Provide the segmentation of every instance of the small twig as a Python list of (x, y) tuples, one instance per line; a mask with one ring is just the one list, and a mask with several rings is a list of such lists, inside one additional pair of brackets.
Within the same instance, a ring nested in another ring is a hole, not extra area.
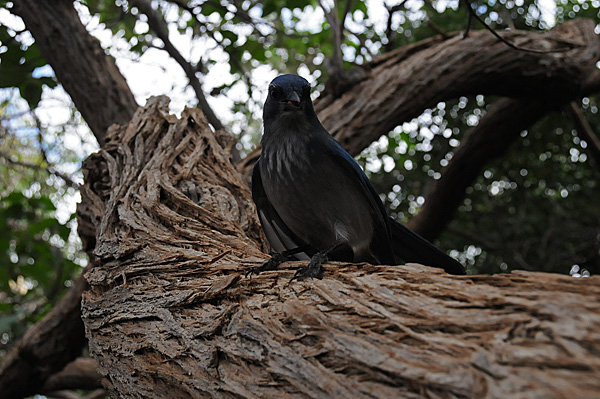
[(10, 164), (31, 169), (44, 171), (60, 178), (66, 182), (69, 186), (75, 189), (79, 189), (79, 184), (74, 181), (68, 176), (58, 171), (52, 166), (45, 168), (40, 165), (21, 161), (14, 160), (7, 153), (0, 152), (0, 158), (4, 159)]
[[(426, 11), (427, 19), (427, 24), (431, 29), (437, 33), (442, 36), (443, 39), (449, 39), (450, 37), (451, 36), (429, 18), (429, 16)], [(426, 6), (434, 12), (438, 12), (437, 11), (433, 5), (430, 0), (425, 0), (424, 3)]]
[(443, 39), (449, 39), (450, 37), (444, 30), (432, 21), (428, 19), (427, 22), (428, 26), (434, 31), (441, 36), (442, 36)]
[(398, 11), (405, 7), (405, 0), (403, 0), (398, 4), (391, 6), (384, 4), (385, 7), (388, 12), (388, 16), (386, 30), (386, 37), (388, 41), (385, 46), (386, 50), (389, 51), (392, 49), (392, 43), (397, 33), (392, 30), (392, 23), (393, 15)]
[(478, 15), (473, 8), (470, 0), (464, 0), (469, 14), (469, 17), (467, 27), (465, 31), (464, 37), (466, 38), (468, 35), (471, 23), (471, 17), (473, 17), (478, 21), (499, 40), (506, 45), (518, 51), (542, 54), (551, 53), (571, 51), (572, 47), (568, 47), (550, 50), (541, 50), (525, 48), (516, 45), (508, 41), (501, 36)]
[(566, 110), (581, 138), (584, 139), (589, 146), (589, 152), (595, 159), (597, 164), (600, 165), (600, 140), (595, 133), (579, 107), (575, 101), (571, 101), (568, 105)]
[(164, 44), (164, 49), (181, 67), (184, 71), (195, 93), (198, 100), (200, 109), (204, 112), (210, 124), (217, 130), (224, 129), (224, 126), (218, 118), (208, 103), (204, 94), (201, 83), (195, 74), (197, 68), (185, 59), (170, 40), (168, 30), (165, 22), (160, 14), (152, 6), (149, 0), (134, 0), (130, 3), (138, 7), (141, 13), (145, 14), (148, 19), (148, 23), (151, 29)]

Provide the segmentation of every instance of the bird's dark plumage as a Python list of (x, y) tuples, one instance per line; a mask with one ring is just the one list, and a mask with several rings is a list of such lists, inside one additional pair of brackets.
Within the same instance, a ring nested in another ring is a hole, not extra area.
[(462, 265), (404, 226), (388, 217), (380, 199), (369, 180), (356, 162), (332, 137), (319, 122), (310, 98), (310, 84), (298, 75), (281, 75), (271, 82), (263, 112), (264, 131), (261, 156), (254, 168), (252, 178), (252, 192), (263, 228), (276, 254), (269, 262), (251, 271), (258, 272), (274, 268), (281, 262), (291, 257), (311, 260), (308, 266), (300, 270), (295, 277), (315, 276), (319, 274), (321, 263), (327, 260), (334, 260), (394, 265), (404, 261), (421, 263), (444, 268), (448, 273), (465, 274)]

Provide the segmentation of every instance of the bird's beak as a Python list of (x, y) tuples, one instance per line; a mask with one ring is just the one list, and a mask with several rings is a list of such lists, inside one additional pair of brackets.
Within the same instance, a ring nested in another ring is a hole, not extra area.
[(284, 98), (283, 102), (297, 106), (300, 104), (301, 100), (299, 96), (296, 92), (297, 91), (291, 90), (293, 91), (289, 92), (285, 99)]

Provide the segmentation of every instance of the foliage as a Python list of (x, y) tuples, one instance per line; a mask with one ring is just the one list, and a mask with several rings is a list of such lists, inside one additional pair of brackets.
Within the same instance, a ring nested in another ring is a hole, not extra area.
[(37, 107), (41, 99), (43, 87), (46, 86), (52, 88), (57, 86), (56, 80), (46, 76), (38, 76), (36, 73), (38, 68), (42, 67), (47, 64), (41, 55), (37, 46), (33, 43), (27, 43), (27, 40), (19, 40), (19, 36), (23, 35), (23, 32), (18, 32), (5, 26), (0, 24), (0, 88), (18, 88), (20, 94), (29, 104), (32, 109)]
[[(518, 269), (566, 273), (576, 264), (595, 274), (600, 272), (600, 207), (595, 199), (600, 195), (600, 171), (595, 161), (586, 155), (587, 142), (581, 140), (569, 121), (563, 115), (555, 113), (547, 116), (522, 134), (520, 139), (507, 156), (490, 163), (472, 187), (467, 190), (467, 195), (448, 229), (439, 238), (440, 245), (466, 264), (470, 273), (495, 273)], [(401, 126), (365, 150), (359, 159), (363, 164), (380, 192), (387, 192), (385, 203), (390, 213), (400, 220), (406, 220), (417, 214), (431, 185), (441, 176), (441, 172), (466, 131), (485, 115), (487, 102), (483, 95), (470, 99), (464, 97), (453, 103), (440, 103), (436, 109), (428, 110), (420, 117)], [(598, 108), (590, 98), (585, 98), (582, 105), (587, 111), (587, 118), (599, 127)]]
[[(26, 102), (18, 97), (14, 91), (4, 91), (0, 109), (0, 265), (0, 358), (27, 329), (49, 311), (77, 277), (86, 259), (75, 231), (76, 225), (73, 202), (77, 195), (75, 180), (82, 179), (73, 171), (79, 167), (83, 154), (73, 149), (74, 138), (81, 122), (73, 112), (64, 116), (68, 119), (58, 126), (48, 125), (40, 121), (36, 114), (30, 111)], [(47, 113), (48, 103), (57, 100), (48, 98), (41, 101), (38, 113)]]
[(0, 270), (0, 310), (4, 316), (0, 320), (0, 352), (16, 337), (22, 335), (30, 325), (34, 323), (49, 310), (63, 294), (82, 268), (69, 258), (66, 247), (72, 232), (71, 227), (72, 218), (66, 223), (60, 223), (54, 214), (56, 209), (49, 197), (41, 196), (28, 197), (18, 191), (14, 191), (0, 200), (0, 262), (3, 266)]

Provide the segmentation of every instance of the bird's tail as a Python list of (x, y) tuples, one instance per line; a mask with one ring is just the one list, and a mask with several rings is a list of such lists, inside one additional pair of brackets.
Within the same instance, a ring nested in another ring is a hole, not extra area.
[(446, 254), (422, 237), (405, 226), (390, 218), (390, 222), (393, 250), (395, 256), (405, 262), (410, 262), (419, 263), (424, 265), (442, 268), (449, 274), (462, 275), (466, 274), (463, 266), (457, 261)]

